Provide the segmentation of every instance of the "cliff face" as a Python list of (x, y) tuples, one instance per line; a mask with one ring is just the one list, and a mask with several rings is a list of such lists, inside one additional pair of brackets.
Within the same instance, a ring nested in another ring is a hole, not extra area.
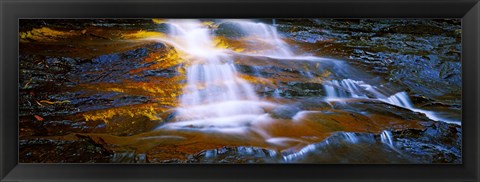
[[(197, 22), (202, 28), (178, 25), (180, 31), (198, 33), (208, 29), (209, 40), (170, 31), (173, 24), (160, 19), (90, 20), (20, 20), (19, 84), (20, 162), (72, 162), (233, 163), (292, 162), (313, 163), (461, 163), (461, 85), (461, 26), (459, 20), (442, 19), (435, 20), (341, 19), (276, 19), (274, 24), (240, 21), (204, 20)], [(215, 50), (209, 49), (207, 44), (197, 47), (181, 40), (186, 37), (201, 43), (209, 42)], [(184, 98), (192, 98), (216, 100), (202, 105)], [(247, 97), (247, 87), (252, 87), (254, 96)], [(229, 111), (226, 115), (217, 116), (219, 110)], [(184, 96), (198, 91), (198, 96), (191, 97)], [(184, 103), (194, 103), (191, 108)]]

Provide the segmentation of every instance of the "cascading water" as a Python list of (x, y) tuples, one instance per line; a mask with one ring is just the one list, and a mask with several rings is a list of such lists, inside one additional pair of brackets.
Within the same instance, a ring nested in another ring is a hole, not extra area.
[(362, 81), (358, 81), (350, 79), (344, 79), (340, 81), (337, 80), (325, 81), (323, 85), (327, 96), (327, 100), (337, 100), (340, 98), (357, 98), (374, 99), (378, 100), (394, 105), (425, 114), (429, 118), (435, 121), (443, 121), (445, 122), (459, 124), (459, 122), (453, 121), (443, 118), (439, 117), (433, 112), (415, 108), (412, 102), (406, 92), (398, 92), (390, 96), (385, 95), (383, 91), (374, 86), (368, 84)]
[(180, 106), (178, 109), (177, 120), (190, 122), (177, 122), (172, 124), (175, 126), (195, 125), (199, 127), (209, 125), (231, 125), (233, 120), (237, 120), (250, 119), (255, 116), (264, 113), (258, 102), (259, 100), (251, 85), (239, 77), (231, 57), (220, 49), (216, 48), (210, 30), (202, 25), (200, 21), (189, 20), (177, 21), (169, 23), (169, 36), (176, 46), (180, 46), (185, 53), (185, 57), (189, 62), (186, 70), (187, 82), (180, 100)]
[[(238, 76), (230, 50), (215, 47), (213, 31), (199, 20), (176, 20), (167, 22), (168, 30), (167, 37), (161, 40), (176, 47), (188, 62), (186, 70), (187, 83), (180, 98), (180, 105), (177, 109), (176, 121), (186, 121), (169, 124), (165, 126), (199, 126), (231, 126), (235, 123), (243, 124), (265, 114), (264, 107), (270, 107), (274, 104), (261, 101), (250, 84)], [(429, 117), (438, 120), (432, 112), (415, 109), (405, 92), (401, 92), (388, 96), (375, 87), (360, 81), (349, 79), (325, 81), (323, 85), (328, 98), (372, 98), (415, 111), (424, 113)], [(286, 43), (282, 40), (274, 26), (245, 20), (231, 20), (218, 23), (229, 23), (234, 26), (247, 37), (254, 37), (253, 41), (261, 41), (271, 46), (255, 54), (263, 56), (278, 57), (293, 59), (304, 59), (321, 60), (321, 58), (295, 56)]]
[(399, 92), (395, 94), (391, 96), (390, 95), (387, 99), (383, 100), (385, 101), (394, 105), (395, 105), (407, 108), (413, 108), (413, 105), (408, 96), (406, 92)]
[[(295, 61), (316, 61), (322, 66), (339, 72), (334, 76), (347, 78), (352, 77), (353, 73), (344, 70), (352, 69), (348, 65), (336, 60), (310, 56), (296, 56), (286, 43), (282, 40), (274, 26), (243, 20), (230, 20), (217, 23), (229, 23), (237, 28), (248, 41), (253, 41), (255, 46), (256, 40), (270, 45), (251, 53), (233, 51), (227, 48), (216, 46), (214, 30), (199, 21), (191, 20), (166, 21), (168, 29), (167, 36), (157, 39), (175, 47), (182, 58), (186, 60), (186, 84), (179, 99), (179, 105), (175, 110), (175, 121), (162, 124), (158, 129), (162, 130), (192, 130), (206, 132), (220, 132), (219, 136), (225, 137), (232, 136), (226, 140), (238, 141), (238, 136), (247, 136), (242, 141), (250, 140), (273, 148), (294, 151), (283, 156), (283, 161), (289, 161), (302, 156), (316, 149), (310, 138), (302, 136), (290, 136), (288, 132), (278, 135), (276, 130), (269, 131), (265, 129), (265, 125), (269, 127), (280, 120), (273, 119), (271, 111), (279, 105), (259, 99), (252, 84), (241, 78), (234, 63), (237, 56), (256, 57), (266, 57), (270, 60)], [(347, 98), (374, 99), (418, 112), (424, 112), (429, 118), (434, 118), (433, 112), (420, 110), (415, 108), (405, 92), (392, 93), (358, 80), (348, 79), (339, 80), (323, 81), (323, 86), (327, 96), (325, 100), (334, 99), (340, 100)], [(339, 136), (343, 144), (355, 146), (370, 140), (362, 139), (361, 135), (351, 132), (341, 132)], [(291, 119), (295, 124), (302, 125), (310, 114), (315, 115), (323, 112), (302, 110), (294, 114)], [(383, 131), (380, 135), (381, 142), (393, 148), (394, 144), (390, 131)], [(259, 68), (252, 66), (253, 73), (261, 77)], [(308, 78), (314, 78), (312, 72), (301, 73)], [(323, 144), (328, 145), (330, 140), (326, 140)], [(284, 121), (275, 124), (284, 125)]]
[(394, 148), (393, 138), (391, 132), (386, 130), (384, 131), (380, 134), (381, 140), (381, 142), (393, 148)]
[(326, 84), (324, 84), (324, 88), (326, 92), (328, 97), (335, 98), (346, 98), (350, 97), (357, 98), (363, 98), (367, 96), (361, 92), (360, 84), (364, 84), (363, 82), (350, 79), (345, 79), (340, 81), (334, 80), (330, 81), (326, 81)]
[(294, 55), (292, 51), (289, 47), (280, 37), (276, 28), (273, 26), (262, 23), (253, 22), (245, 20), (231, 20), (226, 22), (230, 23), (237, 28), (247, 36), (254, 37), (256, 41), (260, 41), (265, 44), (268, 44), (270, 48), (262, 52), (261, 54), (273, 56), (284, 57), (293, 57)]

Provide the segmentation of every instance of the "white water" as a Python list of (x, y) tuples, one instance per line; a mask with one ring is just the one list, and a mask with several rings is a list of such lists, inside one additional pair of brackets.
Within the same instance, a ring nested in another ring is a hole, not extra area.
[(413, 107), (413, 105), (408, 96), (406, 92), (399, 92), (391, 96), (384, 100), (384, 101), (392, 104), (395, 105), (403, 107), (412, 109)]
[(286, 155), (282, 157), (285, 162), (287, 162), (292, 161), (305, 155), (310, 152), (317, 150), (315, 144), (311, 144), (304, 147), (299, 151), (291, 154)]
[(357, 143), (359, 140), (355, 133), (345, 132), (341, 134), (347, 139), (345, 140), (351, 143)]
[(394, 144), (392, 135), (390, 131), (389, 131), (386, 130), (382, 132), (380, 136), (381, 138), (381, 142), (391, 147), (392, 148), (394, 148)]
[(180, 121), (161, 126), (165, 128), (175, 128), (188, 126), (199, 127), (235, 127), (244, 123), (250, 121), (264, 113), (263, 107), (268, 107), (272, 103), (261, 102), (255, 92), (252, 86), (246, 81), (240, 78), (230, 55), (225, 53), (225, 50), (215, 47), (212, 31), (197, 20), (176, 20), (166, 22), (169, 29), (167, 41), (183, 52), (182, 57), (188, 61), (188, 66), (186, 69), (187, 83), (180, 98), (180, 105), (177, 109), (176, 119)]
[[(219, 23), (229, 23), (239, 29), (234, 30), (254, 39), (247, 39), (259, 44), (268, 44), (269, 46), (259, 48), (259, 52), (249, 53), (237, 53), (229, 49), (216, 47), (214, 39), (213, 30), (198, 20), (173, 20), (165, 22), (168, 28), (167, 37), (151, 39), (164, 42), (175, 47), (181, 54), (182, 58), (187, 60), (187, 66), (186, 70), (187, 82), (180, 99), (180, 104), (176, 111), (176, 122), (164, 124), (159, 128), (170, 129), (189, 128), (189, 129), (240, 133), (245, 131), (247, 125), (260, 120), (265, 121), (269, 119), (264, 118), (265, 108), (273, 108), (275, 104), (260, 100), (251, 84), (239, 77), (231, 54), (243, 54), (251, 56), (262, 56), (277, 59), (322, 61), (330, 59), (308, 56), (295, 56), (289, 46), (284, 42), (274, 26), (245, 20), (225, 20)], [(266, 142), (279, 143), (275, 138)], [(266, 138), (270, 136), (255, 131)]]
[[(187, 81), (180, 99), (180, 103), (176, 110), (176, 121), (167, 123), (158, 128), (165, 129), (174, 129), (193, 130), (205, 132), (220, 132), (242, 136), (248, 132), (253, 132), (264, 138), (266, 143), (277, 146), (286, 146), (290, 143), (298, 143), (309, 144), (302, 140), (285, 137), (272, 136), (260, 128), (255, 128), (255, 124), (261, 122), (273, 122), (265, 110), (277, 106), (273, 103), (263, 101), (258, 97), (252, 85), (240, 77), (235, 67), (231, 50), (216, 47), (212, 30), (196, 20), (176, 20), (167, 22), (169, 30), (166, 38), (158, 38), (158, 40), (168, 43), (173, 46), (180, 52), (183, 59), (187, 60), (187, 66), (186, 71)], [(328, 98), (336, 99), (341, 98), (356, 98), (375, 99), (415, 111), (425, 113), (429, 118), (439, 121), (434, 112), (420, 110), (415, 108), (405, 92), (400, 92), (389, 96), (380, 89), (364, 82), (350, 79), (325, 81), (324, 87)], [(242, 20), (230, 21), (237, 26), (239, 30), (250, 36), (255, 36), (254, 40), (269, 44), (270, 49), (266, 49), (258, 52), (245, 54), (251, 56), (262, 56), (274, 59), (322, 61), (335, 61), (330, 59), (310, 56), (295, 56), (273, 26), (269, 25)], [(283, 157), (287, 161), (315, 149), (314, 145), (308, 145), (298, 152)], [(381, 141), (390, 146), (394, 146), (391, 133), (384, 131), (381, 135)], [(344, 133), (343, 135), (348, 143), (356, 143), (360, 140), (355, 133)], [(307, 113), (315, 111), (300, 111), (293, 117), (293, 121), (301, 120)]]
[(368, 84), (364, 82), (350, 79), (344, 79), (340, 81), (337, 80), (325, 81), (323, 85), (327, 96), (327, 100), (335, 101), (339, 101), (343, 98), (359, 98), (374, 99), (378, 100), (410, 110), (415, 112), (419, 112), (424, 114), (430, 119), (436, 121), (441, 121), (456, 124), (460, 124), (460, 121), (454, 121), (440, 117), (434, 112), (415, 108), (407, 93), (405, 92), (398, 92), (394, 94), (389, 96), (384, 94), (384, 91), (383, 91), (377, 87)]
[(336, 80), (328, 81), (326, 81), (326, 84), (323, 84), (324, 87), (328, 97), (335, 98), (351, 98), (349, 97), (358, 98), (366, 98), (366, 95), (363, 93), (361, 93), (362, 89), (361, 90), (360, 85), (365, 83), (360, 81), (356, 81), (351, 79), (344, 79), (340, 81)]
[(255, 37), (255, 41), (261, 41), (261, 43), (269, 45), (271, 48), (266, 51), (262, 51), (261, 54), (266, 55), (285, 57), (294, 57), (293, 53), (289, 46), (282, 40), (275, 27), (267, 24), (254, 22), (246, 20), (230, 20), (223, 23), (227, 22), (239, 28), (237, 29), (248, 36)]

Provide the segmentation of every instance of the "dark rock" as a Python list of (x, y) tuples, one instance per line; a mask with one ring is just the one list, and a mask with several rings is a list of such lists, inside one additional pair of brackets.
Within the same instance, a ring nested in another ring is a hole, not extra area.
[(80, 30), (84, 29), (88, 27), (99, 27), (120, 28), (129, 30), (136, 29), (142, 29), (153, 30), (156, 26), (153, 24), (151, 19), (22, 19), (21, 22), (22, 26), (20, 26), (20, 31), (28, 31), (34, 28), (49, 27), (65, 29), (73, 29)]
[(108, 163), (113, 154), (113, 152), (104, 148), (100, 145), (97, 144), (90, 139), (83, 139), (72, 141), (63, 140), (43, 139), (19, 140), (19, 162), (24, 163)]
[[(459, 144), (451, 141), (443, 142), (439, 142), (435, 141), (436, 137), (444, 138), (441, 134), (427, 135), (427, 130), (423, 131), (417, 130), (403, 130), (394, 132), (392, 140), (392, 145), (383, 141), (380, 135), (361, 133), (338, 132), (329, 137), (322, 142), (308, 145), (299, 150), (285, 150), (281, 152), (253, 147), (226, 147), (203, 151), (199, 153), (189, 156), (189, 162), (216, 163), (317, 163), (366, 163), (370, 164), (375, 163), (461, 163), (460, 147)], [(442, 123), (435, 123), (442, 128), (449, 127)], [(431, 124), (428, 128), (440, 128)], [(456, 139), (458, 134), (453, 134)]]
[(290, 119), (301, 110), (299, 107), (292, 105), (282, 105), (272, 109), (270, 112), (271, 117), (273, 118), (286, 119)]
[(299, 100), (295, 105), (299, 107), (302, 110), (308, 110), (320, 108), (328, 108), (332, 106), (329, 103), (325, 102), (324, 97), (312, 97), (308, 98)]
[(146, 154), (136, 154), (135, 152), (131, 151), (128, 151), (124, 152), (116, 152), (114, 153), (112, 159), (111, 157), (110, 163), (149, 163), (147, 159)]
[(462, 134), (460, 125), (449, 124), (441, 122), (436, 122), (424, 131), (412, 130), (407, 130), (393, 133), (398, 140), (397, 144), (401, 150), (418, 159), (430, 163), (461, 163), (462, 159)]
[(290, 98), (294, 97), (311, 96), (320, 96), (325, 95), (325, 93), (323, 89), (323, 85), (320, 83), (297, 82), (296, 82), (289, 82), (284, 85), (286, 86), (281, 86), (280, 88), (273, 90), (269, 91), (271, 95), (275, 95), (275, 94), (280, 96)]
[(244, 37), (248, 35), (246, 32), (240, 31), (238, 25), (234, 24), (236, 23), (228, 22), (224, 22), (226, 23), (221, 23), (215, 31), (215, 34), (218, 36), (222, 36), (235, 39), (238, 38)]
[(459, 20), (444, 20), (412, 19), (405, 20), (395, 19), (359, 19), (354, 21), (338, 19), (310, 19), (306, 20), (284, 19), (278, 19), (277, 28), (287, 36), (300, 43), (310, 43), (315, 42), (314, 38), (319, 37), (327, 39), (333, 39), (338, 50), (347, 50), (347, 52), (335, 51), (329, 48), (329, 52), (322, 51), (326, 46), (314, 49), (312, 53), (321, 52), (321, 56), (332, 56), (345, 55), (351, 63), (365, 68), (367, 72), (381, 76), (386, 80), (393, 80), (410, 90), (410, 93), (422, 95), (439, 102), (451, 102), (444, 100), (444, 95), (460, 92), (461, 68), (460, 60), (461, 44), (460, 35), (461, 24)]
[(193, 160), (190, 162), (213, 163), (265, 163), (277, 161), (280, 159), (280, 155), (276, 152), (271, 150), (264, 149), (256, 147), (244, 146), (238, 147), (225, 147), (217, 149), (207, 150), (201, 152), (193, 155), (190, 158)]

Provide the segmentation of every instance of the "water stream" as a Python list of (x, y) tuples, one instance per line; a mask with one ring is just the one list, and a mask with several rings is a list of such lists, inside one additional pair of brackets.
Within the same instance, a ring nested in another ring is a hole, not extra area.
[[(334, 71), (335, 76), (344, 78), (339, 80), (323, 81), (326, 101), (347, 99), (349, 98), (372, 99), (426, 114), (430, 119), (438, 121), (449, 121), (436, 116), (434, 112), (416, 109), (406, 93), (402, 91), (394, 93), (390, 90), (370, 85), (364, 81), (351, 79), (356, 71), (343, 62), (338, 60), (307, 55), (295, 55), (288, 44), (284, 41), (274, 26), (262, 23), (245, 20), (226, 20), (218, 22), (218, 24), (228, 23), (233, 26), (246, 37), (256, 37), (248, 40), (256, 44), (268, 44), (255, 52), (236, 52), (226, 48), (217, 47), (215, 43), (215, 31), (198, 20), (175, 20), (166, 22), (168, 29), (167, 38), (158, 38), (158, 40), (172, 45), (179, 51), (182, 58), (187, 60), (186, 75), (186, 84), (179, 99), (179, 105), (175, 110), (175, 121), (161, 124), (156, 130), (193, 131), (207, 133), (223, 133), (222, 137), (233, 134), (235, 141), (244, 136), (241, 140), (247, 141), (253, 141), (264, 146), (274, 146), (286, 148), (293, 147), (297, 152), (284, 156), (284, 160), (289, 160), (312, 149), (311, 140), (295, 137), (278, 136), (267, 130), (265, 126), (270, 127), (272, 123), (285, 122), (273, 119), (267, 111), (277, 107), (282, 104), (265, 100), (257, 95), (253, 85), (240, 77), (235, 62), (235, 56), (241, 55), (243, 56), (264, 57), (275, 60), (302, 61), (309, 61), (318, 62)], [(393, 140), (390, 132), (385, 131), (380, 134), (381, 142), (393, 148)], [(355, 133), (344, 132), (342, 136), (347, 143), (356, 143), (360, 140)], [(302, 120), (304, 116), (318, 111), (300, 111), (294, 116), (292, 121)], [(349, 69), (355, 71), (344, 71)], [(302, 113), (302, 118), (298, 115)]]
[(358, 98), (373, 99), (401, 107), (411, 110), (415, 112), (419, 112), (425, 114), (429, 118), (435, 121), (439, 121), (457, 124), (462, 124), (458, 121), (449, 119), (438, 116), (436, 112), (415, 108), (407, 93), (403, 91), (388, 95), (388, 91), (383, 90), (377, 86), (373, 86), (362, 81), (358, 81), (350, 79), (344, 79), (340, 81), (336, 80), (326, 81), (324, 88), (326, 92), (327, 100), (338, 100), (344, 98)]
[[(202, 129), (211, 129), (219, 131), (226, 131), (231, 132), (233, 128), (241, 126), (254, 120), (264, 113), (264, 107), (270, 107), (275, 104), (260, 100), (251, 84), (239, 77), (232, 56), (228, 50), (222, 49), (215, 47), (212, 31), (197, 20), (176, 20), (167, 22), (169, 30), (168, 35), (171, 42), (180, 47), (184, 52), (184, 58), (189, 61), (186, 69), (187, 83), (180, 98), (180, 107), (176, 109), (178, 112), (176, 116), (178, 122), (165, 125), (161, 127), (172, 129), (189, 127), (193, 126)], [(263, 38), (272, 40), (279, 39), (275, 31), (268, 25), (239, 21), (238, 24), (244, 31), (248, 30), (252, 30), (255, 35), (259, 35)], [(284, 46), (280, 46), (283, 54), (288, 54), (288, 50)], [(226, 130), (221, 130), (226, 127), (230, 128)], [(282, 42), (278, 40), (276, 42)]]

